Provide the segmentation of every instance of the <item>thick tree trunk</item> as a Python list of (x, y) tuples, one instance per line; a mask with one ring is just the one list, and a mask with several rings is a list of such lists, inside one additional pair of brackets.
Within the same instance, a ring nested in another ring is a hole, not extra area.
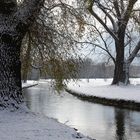
[(17, 1), (18, 0), (0, 0), (0, 106), (6, 106), (4, 107), (11, 106), (15, 106), (22, 102), (22, 98), (21, 77), (21, 72), (20, 53), (20, 49), (22, 40), (35, 19), (36, 16), (38, 15), (41, 8), (43, 6), (44, 0), (36, 0), (26, 1), (24, 0), (18, 8)]
[(118, 84), (120, 82), (124, 83), (125, 81), (125, 73), (123, 65), (124, 67), (124, 48), (119, 46), (120, 47), (117, 47), (116, 62), (115, 64), (114, 75), (112, 84)]
[(131, 67), (124, 62), (123, 64), (117, 63), (115, 65), (114, 75), (112, 83), (112, 85), (122, 83), (126, 85), (128, 85), (130, 83), (129, 78), (129, 67)]
[[(12, 43), (13, 42), (6, 43), (5, 45), (5, 42), (1, 42), (0, 45), (0, 105), (3, 106), (14, 106), (20, 103), (21, 103), (22, 99), (22, 94), (21, 89), (22, 91), (21, 84), (21, 71), (20, 54), (20, 46)], [(0, 40), (3, 41), (3, 39)]]
[(130, 83), (129, 76), (129, 72), (130, 64), (125, 61), (124, 64), (123, 68), (124, 66), (125, 75), (125, 85), (131, 84)]
[(115, 42), (116, 50), (116, 60), (115, 64), (114, 75), (113, 79), (112, 84), (117, 84), (121, 83), (128, 84), (129, 82), (129, 67), (125, 67), (128, 65), (125, 64), (124, 55), (124, 48), (125, 50), (124, 43), (124, 33), (126, 32), (121, 32), (124, 30), (120, 30), (119, 34), (118, 35), (119, 39), (120, 40)]

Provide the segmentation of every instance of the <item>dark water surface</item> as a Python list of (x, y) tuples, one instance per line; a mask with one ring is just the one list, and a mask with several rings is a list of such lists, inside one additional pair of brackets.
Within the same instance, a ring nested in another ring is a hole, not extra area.
[(110, 107), (92, 103), (82, 101), (71, 95), (65, 92), (64, 92), (60, 94), (56, 93), (51, 89), (48, 88), (47, 83), (43, 82), (39, 85), (25, 90), (25, 94), (27, 102), (28, 107), (34, 112), (39, 112), (44, 114), (49, 117), (56, 118), (57, 120), (70, 126), (76, 128), (85, 135), (87, 135), (98, 140), (140, 140), (140, 112), (122, 109), (119, 109), (114, 107)]

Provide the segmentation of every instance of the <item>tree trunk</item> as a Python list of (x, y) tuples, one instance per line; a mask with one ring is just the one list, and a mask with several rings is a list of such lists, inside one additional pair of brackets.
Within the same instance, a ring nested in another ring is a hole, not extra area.
[(126, 79), (127, 77), (129, 81), (128, 75), (129, 76), (128, 72), (126, 71), (126, 67), (124, 66), (126, 66), (124, 60), (124, 48), (125, 50), (124, 43), (124, 33), (126, 32), (122, 32), (122, 31), (121, 29), (119, 34), (118, 35), (119, 39), (120, 40), (115, 42), (116, 52), (116, 60), (115, 64), (114, 75), (113, 79), (112, 84), (117, 84), (121, 83), (128, 84), (126, 81)]
[(20, 103), (22, 102), (22, 98), (21, 77), (21, 72), (20, 53), (21, 43), (30, 26), (31, 26), (34, 21), (36, 16), (39, 14), (40, 10), (43, 5), (45, 1), (46, 0), (37, 0), (25, 1), (25, 0), (20, 4), (22, 5), (18, 7), (17, 0), (7, 0), (9, 1), (4, 0), (0, 0), (0, 106), (6, 106), (4, 107), (11, 106), (16, 106)]
[(124, 62), (122, 65), (119, 61), (120, 60), (116, 61), (114, 73), (113, 82), (112, 80), (112, 85), (113, 85), (117, 84), (122, 83), (126, 85), (128, 85), (130, 83), (129, 78), (129, 67), (131, 67)]
[(6, 42), (5, 44), (5, 39), (10, 36), (6, 35), (5, 37), (2, 37), (0, 45), (0, 106), (6, 106), (4, 107), (10, 106), (14, 106), (20, 103), (21, 103), (22, 99), (22, 94), (21, 89), (22, 91), (21, 84), (21, 71), (20, 54), (20, 45), (14, 44), (11, 42), (7, 40), (6, 39), (7, 44)]
[(117, 48), (118, 53), (116, 55), (116, 60), (114, 74), (113, 80), (112, 84), (118, 84), (119, 82), (123, 82), (124, 84), (125, 78), (125, 72), (123, 68), (124, 58), (124, 53), (123, 55), (124, 49), (125, 48)]

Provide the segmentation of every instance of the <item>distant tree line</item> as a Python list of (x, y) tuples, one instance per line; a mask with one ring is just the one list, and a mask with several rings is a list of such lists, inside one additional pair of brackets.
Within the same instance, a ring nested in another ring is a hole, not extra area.
[[(83, 59), (83, 62), (79, 64), (78, 73), (78, 78), (112, 78), (114, 73), (114, 68), (115, 68), (113, 64), (108, 64), (105, 62), (99, 63), (95, 63), (93, 60), (89, 59), (85, 59), (84, 61)], [(136, 65), (131, 65), (130, 68), (130, 78), (135, 78), (140, 77), (140, 66)]]

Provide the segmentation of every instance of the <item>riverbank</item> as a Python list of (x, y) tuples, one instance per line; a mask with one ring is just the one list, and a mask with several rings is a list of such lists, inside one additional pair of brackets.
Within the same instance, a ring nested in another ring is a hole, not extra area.
[(114, 86), (110, 85), (112, 79), (89, 79), (91, 80), (82, 79), (76, 82), (76, 83), (71, 81), (68, 85), (66, 90), (70, 93), (74, 95), (83, 100), (86, 100), (92, 102), (104, 104), (104, 105), (115, 106), (122, 108), (126, 108), (140, 111), (140, 79), (138, 78), (136, 79), (130, 79), (131, 85), (126, 86), (122, 85), (118, 86)]
[(60, 123), (53, 119), (47, 117), (40, 114), (36, 114), (31, 112), (23, 105), (20, 109), (12, 111), (8, 110), (6, 110), (0, 111), (0, 140), (74, 140), (78, 139), (85, 140), (92, 140), (89, 138), (87, 138), (78, 132), (76, 130), (65, 125)]
[[(56, 120), (51, 118), (49, 118), (41, 114), (31, 112), (26, 106), (25, 104), (22, 105), (18, 108), (20, 109), (10, 109), (0, 110), (0, 140), (79, 140), (77, 139), (86, 140), (92, 140), (91, 138), (87, 137), (86, 137), (77, 131), (76, 129), (72, 128), (69, 127), (64, 124), (60, 123)], [(22, 85), (23, 88), (28, 88), (36, 85), (37, 83), (33, 81), (28, 81), (27, 83), (23, 84)]]
[(22, 83), (22, 89), (28, 88), (38, 85), (38, 81), (29, 80), (25, 83)]

